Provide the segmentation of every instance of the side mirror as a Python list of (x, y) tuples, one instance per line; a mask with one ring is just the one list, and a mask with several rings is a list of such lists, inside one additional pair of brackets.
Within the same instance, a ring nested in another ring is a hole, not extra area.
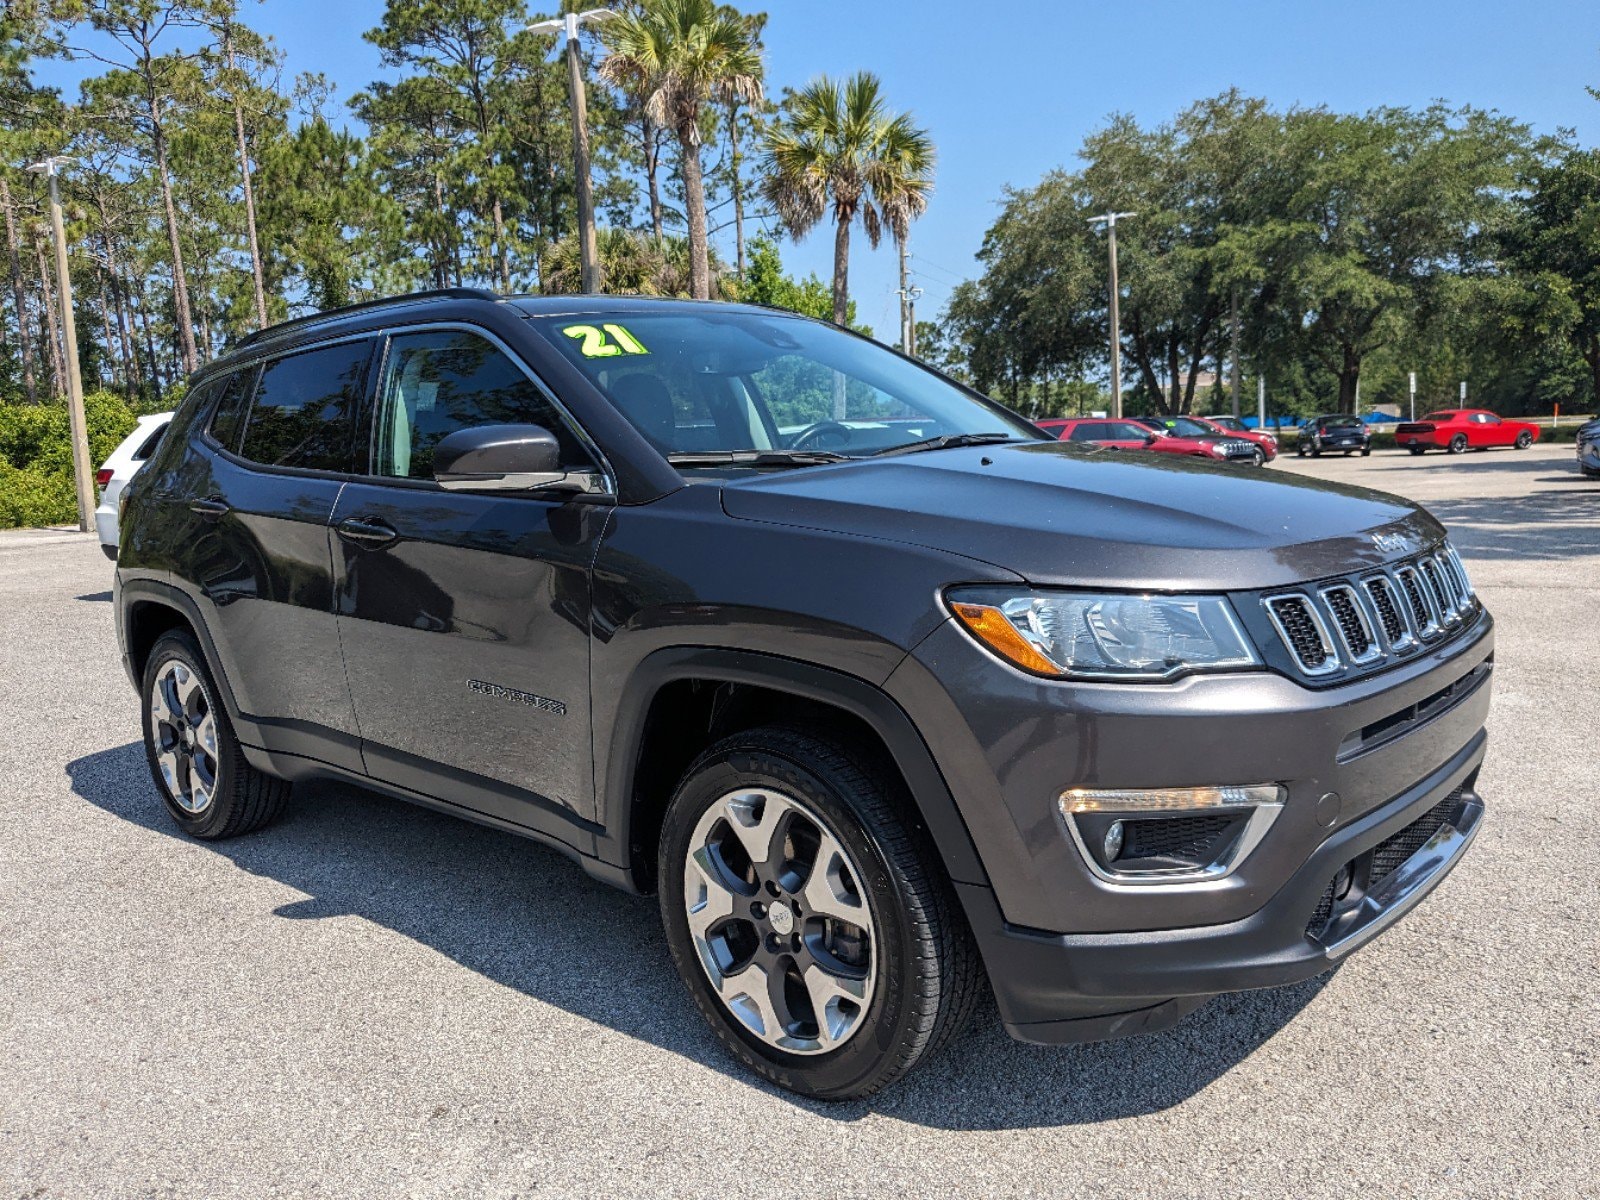
[(1153, 431), (1145, 433), (1144, 440), (1146, 445), (1150, 445), (1159, 440), (1160, 435)]
[(492, 425), (458, 430), (440, 441), (434, 451), (434, 481), (447, 490), (494, 491), (518, 491), (535, 490), (577, 492), (587, 491), (592, 477), (588, 472), (567, 472), (561, 468), (559, 442), (549, 430), (535, 425)]

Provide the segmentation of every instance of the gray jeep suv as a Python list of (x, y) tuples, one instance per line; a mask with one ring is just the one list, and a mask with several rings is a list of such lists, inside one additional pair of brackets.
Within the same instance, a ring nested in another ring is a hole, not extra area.
[(767, 1079), (814, 1097), (859, 1097), (883, 1088), (953, 1034), (985, 991), (1013, 1036), (1042, 1044), (1104, 1039), (1168, 1026), (1218, 992), (1283, 984), (1322, 972), (1406, 913), (1453, 868), (1476, 831), (1493, 627), (1436, 520), (1393, 496), (1175, 458), (1055, 442), (1001, 406), (899, 354), (826, 324), (756, 307), (607, 297), (508, 298), (455, 289), (354, 307), (264, 330), (197, 374), (162, 446), (127, 489), (116, 578), (117, 625), (156, 784), (176, 824), (201, 839), (245, 833), (271, 820), (296, 780), (338, 778), (548, 843), (612, 885), (657, 893), (672, 957), (696, 1003), (729, 1051)]

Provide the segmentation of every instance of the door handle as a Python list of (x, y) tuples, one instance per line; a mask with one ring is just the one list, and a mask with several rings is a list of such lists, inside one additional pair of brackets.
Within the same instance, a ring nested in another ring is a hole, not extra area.
[(218, 518), (226, 514), (231, 510), (231, 506), (219, 496), (214, 495), (207, 497), (193, 500), (188, 504), (191, 511), (202, 516), (210, 518)]
[(336, 527), (336, 532), (346, 540), (372, 547), (382, 546), (392, 542), (398, 538), (398, 532), (391, 526), (376, 518), (351, 517), (339, 522)]

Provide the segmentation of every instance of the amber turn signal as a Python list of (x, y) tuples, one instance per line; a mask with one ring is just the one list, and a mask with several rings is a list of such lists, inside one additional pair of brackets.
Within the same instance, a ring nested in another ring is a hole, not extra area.
[(1027, 671), (1059, 678), (1063, 672), (1028, 642), (999, 608), (967, 602), (955, 602), (950, 606), (959, 620), (983, 643), (1002, 657)]

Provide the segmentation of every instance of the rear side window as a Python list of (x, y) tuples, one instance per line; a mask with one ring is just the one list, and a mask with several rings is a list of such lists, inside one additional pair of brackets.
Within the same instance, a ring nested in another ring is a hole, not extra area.
[(242, 457), (263, 465), (334, 471), (350, 470), (353, 417), (361, 395), (361, 387), (371, 343), (358, 340), (292, 355), (265, 364), (256, 387), (239, 452)]
[(248, 405), (250, 385), (254, 379), (256, 369), (252, 366), (242, 371), (233, 373), (208, 385), (220, 390), (221, 394), (212, 413), (208, 428), (209, 436), (226, 449), (236, 452)]
[(496, 424), (538, 425), (557, 436), (564, 466), (590, 466), (576, 435), (539, 387), (506, 354), (485, 338), (465, 330), (435, 330), (392, 336), (383, 375), (374, 449), (373, 474), (397, 478), (432, 479), (435, 448), (442, 439), (458, 430)]

